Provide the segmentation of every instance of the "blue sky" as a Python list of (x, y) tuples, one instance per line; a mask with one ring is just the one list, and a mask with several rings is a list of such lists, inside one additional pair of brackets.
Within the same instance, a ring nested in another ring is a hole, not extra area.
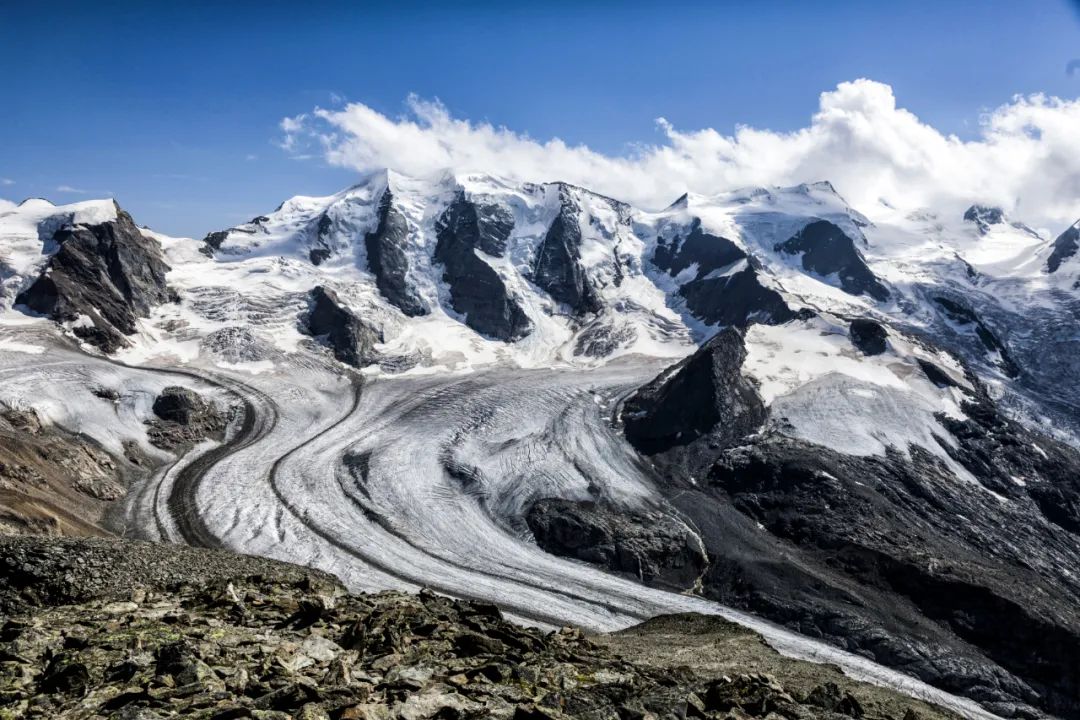
[(543, 140), (555, 137), (609, 154), (625, 153), (634, 143), (661, 143), (654, 120), (662, 115), (680, 129), (712, 128), (730, 134), (738, 123), (785, 132), (804, 127), (817, 109), (819, 94), (863, 76), (891, 85), (899, 104), (945, 133), (975, 136), (980, 113), (1008, 102), (1015, 93), (1043, 92), (1065, 98), (1080, 97), (1080, 72), (1066, 73), (1069, 61), (1080, 57), (1080, 14), (1075, 3), (1060, 1), (753, 3), (520, 3), (509, 9), (506, 3), (258, 3), (142, 2), (26, 3), (0, 0), (0, 187), (0, 197), (46, 196), (58, 203), (111, 194), (140, 221), (170, 234), (196, 235), (240, 222), (296, 194), (328, 194), (350, 183), (356, 170), (328, 166), (321, 158), (298, 160), (277, 146), (282, 118), (352, 100), (392, 117), (404, 112), (407, 95), (440, 99), (455, 117), (488, 122)]

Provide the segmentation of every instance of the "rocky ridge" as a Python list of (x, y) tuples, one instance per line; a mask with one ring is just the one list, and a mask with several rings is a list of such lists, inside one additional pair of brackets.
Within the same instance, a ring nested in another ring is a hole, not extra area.
[[(1080, 456), (1073, 448), (1007, 419), (970, 371), (961, 419), (941, 415), (941, 446), (962, 468), (959, 472), (920, 446), (889, 447), (883, 456), (846, 454), (793, 436), (784, 419), (764, 410), (754, 384), (739, 371), (744, 357), (741, 334), (728, 329), (626, 400), (621, 411), (626, 435), (648, 458), (668, 499), (702, 538), (710, 561), (701, 581), (705, 596), (757, 612), (808, 635), (823, 638), (912, 673), (933, 684), (976, 699), (998, 714), (1020, 716), (1046, 711), (1066, 717), (1080, 716), (1080, 683), (1073, 660), (1080, 656), (1080, 629), (1075, 612), (1077, 553)], [(879, 353), (889, 337), (874, 322), (852, 322), (851, 343), (863, 353)], [(958, 382), (933, 363), (919, 359), (919, 367), (937, 387), (959, 389)]]
[(167, 286), (165, 277), (170, 268), (165, 264), (158, 242), (144, 235), (128, 214), (117, 206), (115, 220), (92, 224), (67, 225), (57, 229), (50, 240), (59, 246), (37, 279), (15, 298), (15, 302), (60, 322), (71, 323), (72, 332), (78, 337), (108, 353), (127, 346), (124, 336), (136, 332), (136, 318), (148, 316), (152, 308), (175, 298)]
[[(423, 718), (502, 718), (522, 720), (569, 718), (834, 718), (931, 719), (956, 717), (935, 707), (847, 679), (828, 667), (782, 660), (750, 634), (720, 621), (707, 621), (713, 638), (720, 632), (748, 671), (723, 673), (648, 657), (631, 635), (594, 642), (572, 627), (548, 632), (508, 624), (494, 606), (454, 600), (431, 593), (349, 595), (329, 576), (280, 563), (214, 552), (113, 541), (51, 541), (24, 539), (0, 541), (0, 565), (13, 580), (0, 596), (0, 717), (153, 719), (178, 716), (209, 719), (254, 718), (265, 720), (417, 720)], [(692, 616), (655, 621), (641, 632), (701, 632)]]

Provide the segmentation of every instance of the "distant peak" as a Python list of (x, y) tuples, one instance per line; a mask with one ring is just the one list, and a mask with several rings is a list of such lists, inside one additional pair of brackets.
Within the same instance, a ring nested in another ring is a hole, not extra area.
[(798, 186), (798, 189), (804, 192), (816, 191), (829, 193), (835, 195), (840, 195), (828, 179), (811, 183), (804, 183)]
[(52, 207), (56, 207), (56, 205), (48, 199), (39, 197), (30, 197), (23, 200), (19, 203), (18, 207), (23, 207), (34, 204), (44, 204)]
[(984, 235), (988, 233), (993, 226), (1006, 225), (1026, 233), (1036, 238), (1040, 237), (1036, 231), (1021, 222), (1011, 220), (1002, 208), (995, 206), (976, 205), (971, 206), (964, 214), (963, 219), (968, 222), (974, 222), (977, 226), (980, 234)]
[(689, 193), (684, 193), (667, 207), (665, 210), (674, 210), (687, 209), (689, 206)]
[(975, 204), (968, 208), (965, 212), (963, 218), (965, 221), (974, 222), (981, 227), (986, 227), (999, 224), (1004, 224), (1007, 219), (1006, 214), (1002, 208), (994, 206), (990, 206)]

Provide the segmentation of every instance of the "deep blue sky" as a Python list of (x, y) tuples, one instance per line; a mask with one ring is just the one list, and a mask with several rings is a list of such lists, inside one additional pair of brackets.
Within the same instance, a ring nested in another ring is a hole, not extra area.
[[(197, 235), (243, 221), (294, 194), (328, 194), (350, 183), (352, 173), (314, 161), (295, 161), (274, 145), (281, 118), (331, 104), (334, 93), (396, 116), (409, 92), (441, 99), (455, 116), (494, 122), (545, 140), (552, 136), (616, 153), (634, 142), (657, 142), (654, 118), (663, 115), (684, 131), (708, 126), (729, 133), (738, 122), (783, 131), (804, 126), (817, 107), (818, 94), (842, 81), (866, 77), (892, 84), (899, 103), (947, 133), (973, 134), (980, 111), (1007, 102), (1014, 93), (1044, 92), (1070, 98), (1080, 97), (1080, 73), (1066, 74), (1068, 61), (1080, 57), (1080, 11), (1068, 0), (939, 2), (565, 3), (435, 3), (227, 2), (89, 2), (77, 3), (0, 0), (0, 176), (16, 183), (0, 185), (0, 197), (46, 196), (58, 202), (112, 194), (141, 222), (171, 234)], [(61, 185), (86, 190), (86, 195), (56, 191)]]

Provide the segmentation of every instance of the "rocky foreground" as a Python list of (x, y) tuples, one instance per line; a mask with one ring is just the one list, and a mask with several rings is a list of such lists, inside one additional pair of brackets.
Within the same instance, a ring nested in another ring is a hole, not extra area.
[(433, 593), (350, 595), (330, 576), (290, 565), (224, 553), (120, 541), (16, 538), (0, 541), (0, 572), (6, 581), (0, 591), (0, 718), (111, 718), (141, 720), (170, 717), (287, 719), (542, 718), (917, 718), (952, 717), (947, 712), (885, 690), (853, 682), (834, 668), (781, 658), (752, 633), (718, 619), (689, 616), (665, 617), (615, 635), (590, 639), (572, 627), (550, 632), (507, 623), (495, 606), (453, 600)]

